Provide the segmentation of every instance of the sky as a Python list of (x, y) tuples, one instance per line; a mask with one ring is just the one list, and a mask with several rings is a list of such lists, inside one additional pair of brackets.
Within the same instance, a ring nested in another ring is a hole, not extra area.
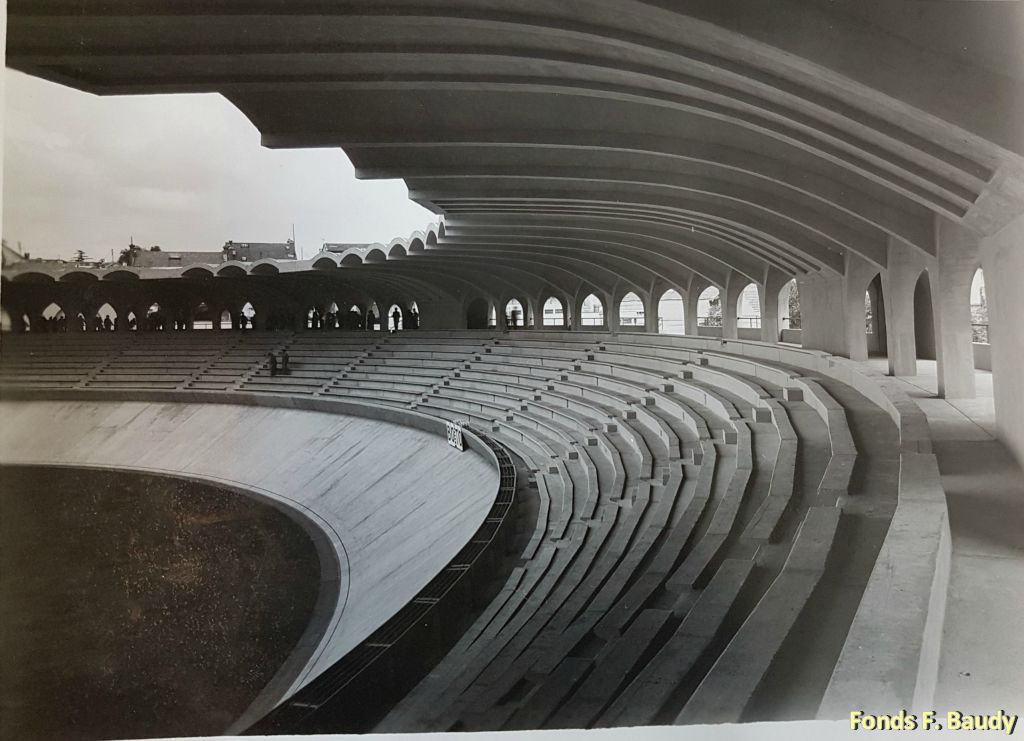
[(272, 150), (261, 147), (259, 131), (221, 95), (95, 96), (5, 69), (3, 237), (11, 245), (36, 257), (69, 258), (80, 248), (92, 259), (115, 257), (131, 240), (144, 247), (159, 245), (166, 250), (219, 251), (225, 241), (282, 242), (291, 236), (293, 222), (300, 256), (313, 256), (324, 241), (348, 243), (383, 242), (421, 230), (438, 217), (407, 199), (407, 188), (401, 180), (359, 181), (341, 149)]

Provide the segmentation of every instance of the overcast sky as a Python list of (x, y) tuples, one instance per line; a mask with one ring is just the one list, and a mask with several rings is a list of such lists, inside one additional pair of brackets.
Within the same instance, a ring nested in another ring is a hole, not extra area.
[(300, 253), (308, 257), (318, 251), (322, 242), (383, 242), (424, 228), (437, 217), (409, 200), (403, 181), (357, 181), (347, 157), (340, 149), (272, 150), (261, 148), (259, 132), (236, 108), (219, 95), (185, 95), (98, 97), (6, 69), (3, 237), (12, 245), (39, 257), (70, 257), (81, 247), (89, 257), (109, 259), (133, 239), (144, 248), (156, 244), (167, 250), (219, 250), (225, 241), (285, 241), (294, 222)]

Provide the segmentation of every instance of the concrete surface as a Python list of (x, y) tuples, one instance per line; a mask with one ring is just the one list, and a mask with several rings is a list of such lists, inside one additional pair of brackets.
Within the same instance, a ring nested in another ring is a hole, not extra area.
[(498, 474), (486, 459), (470, 451), (459, 453), (441, 437), (398, 425), (336, 414), (244, 406), (127, 402), (4, 402), (0, 402), (0, 461), (7, 463), (50, 462), (169, 472), (236, 485), (285, 502), (313, 517), (330, 537), (342, 565), (341, 599), (316, 653), (289, 692), (294, 691), (324, 670), (403, 606), (463, 547), (485, 518), (497, 490)]
[(960, 708), (967, 712), (988, 712), (997, 707), (1015, 707), (1024, 695), (1024, 638), (1018, 626), (1024, 598), (1024, 473), (1006, 447), (997, 439), (991, 373), (976, 371), (977, 399), (947, 400), (938, 398), (934, 361), (918, 361), (918, 376), (897, 379), (927, 416), (947, 502), (952, 541), (950, 575), (935, 701), (935, 707)]

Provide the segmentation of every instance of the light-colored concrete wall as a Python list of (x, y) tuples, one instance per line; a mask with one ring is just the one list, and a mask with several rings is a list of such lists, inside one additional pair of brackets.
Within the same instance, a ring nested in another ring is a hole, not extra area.
[(742, 327), (737, 330), (738, 339), (754, 341), (762, 341), (762, 330), (759, 328), (742, 328)]
[(458, 452), (440, 436), (396, 424), (324, 412), (224, 404), (66, 401), (0, 402), (0, 460), (4, 463), (52, 463), (92, 465), (173, 473), (227, 483), (282, 501), (304, 512), (321, 526), (336, 548), (343, 574), (338, 606), (314, 656), (292, 686), (292, 692), (323, 671), (399, 610), (448, 563), (478, 529), (493, 503), (499, 480), (493, 464), (472, 451)]
[(971, 349), (972, 335), (970, 300), (971, 284), (979, 262), (979, 238), (977, 234), (943, 217), (937, 217), (937, 255), (938, 269), (933, 290), (935, 337), (939, 395), (945, 398), (971, 398), (975, 397), (974, 366)]
[(986, 343), (972, 343), (972, 351), (975, 369), (990, 371), (992, 370), (991, 345)]
[(1024, 244), (1024, 217), (1020, 217), (993, 236), (982, 241), (981, 250), (989, 311), (991, 354), (996, 423), (999, 436), (1020, 463), (1024, 465), (1024, 354)]
[(800, 345), (802, 342), (802, 329), (783, 329), (781, 332), (781, 340), (782, 342)]
[(844, 280), (842, 276), (817, 274), (798, 276), (798, 284), (800, 293), (803, 346), (810, 349), (818, 349), (832, 354), (845, 356), (849, 353), (848, 338), (846, 330), (846, 301)]

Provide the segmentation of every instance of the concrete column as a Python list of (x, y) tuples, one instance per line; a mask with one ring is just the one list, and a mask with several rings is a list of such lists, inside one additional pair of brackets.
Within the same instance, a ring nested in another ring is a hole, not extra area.
[(1020, 216), (999, 232), (981, 241), (981, 254), (989, 313), (989, 333), (991, 348), (996, 424), (998, 435), (1020, 464), (1024, 465), (1024, 365), (1024, 289), (1024, 216)]
[(567, 310), (569, 314), (566, 318), (565, 324), (569, 329), (577, 331), (582, 328), (582, 299), (578, 302), (566, 301)]
[(644, 330), (647, 333), (657, 334), (659, 332), (658, 323), (659, 318), (658, 313), (658, 304), (657, 297), (653, 294), (645, 297), (641, 296), (644, 306), (644, 313), (645, 317)]
[(780, 337), (779, 308), (779, 291), (770, 289), (768, 285), (763, 285), (758, 287), (760, 292), (761, 332), (761, 341), (775, 343), (779, 341)]
[(979, 235), (939, 215), (936, 227), (938, 272), (933, 297), (939, 396), (946, 398), (975, 398), (975, 377), (970, 306), (969, 302), (971, 284), (974, 273), (980, 263)]
[(882, 276), (883, 297), (886, 309), (886, 330), (889, 373), (894, 376), (915, 376), (917, 372), (917, 352), (915, 331), (914, 292), (919, 275), (928, 267), (926, 259), (917, 249), (898, 239), (890, 237), (888, 249), (888, 267)]
[(699, 332), (698, 328), (697, 305), (700, 294), (706, 286), (702, 287), (698, 284), (695, 288), (693, 283), (691, 283), (691, 289), (685, 294), (684, 301), (684, 320), (685, 334), (696, 336)]
[(734, 339), (738, 337), (737, 319), (738, 313), (738, 301), (743, 289), (751, 282), (746, 277), (736, 273), (731, 273), (726, 283), (725, 290), (720, 292), (722, 311), (722, 337), (726, 339)]
[(765, 342), (778, 343), (781, 339), (781, 326), (782, 304), (780, 293), (785, 286), (792, 280), (793, 276), (783, 272), (773, 267), (768, 267), (765, 271), (764, 281), (759, 286), (760, 307), (762, 328), (761, 333), (761, 339)]
[(862, 362), (868, 360), (868, 349), (865, 316), (865, 297), (869, 284), (880, 271), (879, 267), (852, 253), (846, 253), (846, 274), (844, 280), (846, 302), (844, 324), (844, 331), (846, 335), (847, 357)]
[(797, 280), (800, 293), (802, 324), (802, 347), (809, 349), (817, 349), (837, 355), (849, 355), (849, 337), (846, 326), (847, 304), (844, 277), (839, 275), (816, 273), (798, 276)]
[(613, 333), (617, 333), (620, 329), (620, 303), (610, 296), (605, 296), (604, 298), (606, 305), (605, 316), (604, 316), (606, 328)]

